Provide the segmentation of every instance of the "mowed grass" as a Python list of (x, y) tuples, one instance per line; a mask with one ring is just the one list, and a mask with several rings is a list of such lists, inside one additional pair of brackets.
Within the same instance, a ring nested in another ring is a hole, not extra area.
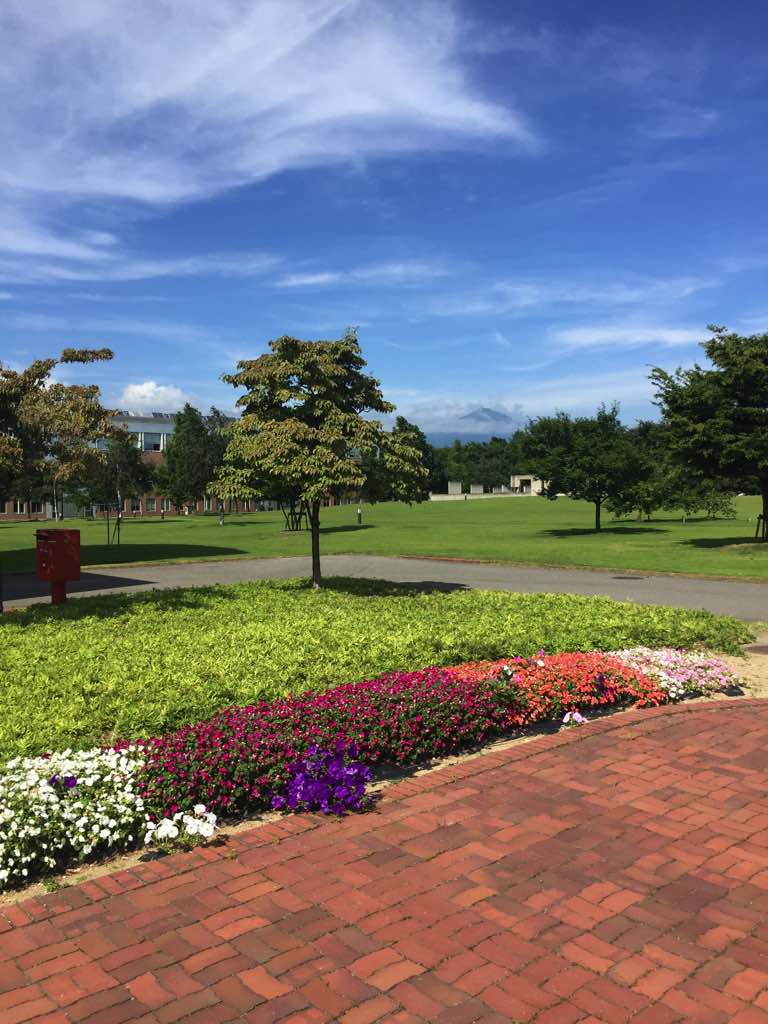
[(704, 647), (733, 651), (752, 634), (737, 620), (688, 609), (649, 606), (564, 594), (518, 594), (503, 592), (422, 590), (415, 586), (331, 578), (319, 592), (304, 581), (273, 581), (81, 599), (59, 607), (37, 606), (0, 618), (0, 758), (45, 752), (155, 734), (204, 718), (224, 707), (374, 677), (384, 672), (531, 654), (538, 651), (607, 650), (634, 645)]
[[(364, 507), (363, 526), (357, 527), (355, 505), (322, 510), (322, 552), (449, 557), (504, 562), (681, 573), (768, 579), (768, 544), (754, 543), (755, 519), (761, 505), (757, 497), (736, 498), (736, 519), (696, 519), (683, 523), (679, 515), (660, 514), (647, 523), (634, 520), (612, 521), (607, 514), (602, 533), (592, 531), (593, 506), (565, 498), (550, 502), (535, 496), (446, 502), (427, 502), (413, 507), (393, 502)], [(81, 528), (83, 565), (252, 557), (273, 557), (309, 554), (309, 535), (285, 533), (280, 512), (227, 516), (225, 525), (220, 527), (215, 516), (126, 519), (120, 546), (107, 546), (104, 522), (68, 521), (64, 525)], [(0, 523), (0, 554), (5, 571), (33, 570), (34, 531), (43, 523)]]

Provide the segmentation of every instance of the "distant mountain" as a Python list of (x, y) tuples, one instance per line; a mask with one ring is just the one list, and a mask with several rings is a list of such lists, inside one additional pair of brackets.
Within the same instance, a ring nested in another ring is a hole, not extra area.
[(502, 410), (495, 409), (488, 407), (481, 407), (476, 410), (470, 412), (460, 417), (460, 421), (468, 421), (489, 426), (506, 426), (513, 430), (519, 423), (519, 419)]

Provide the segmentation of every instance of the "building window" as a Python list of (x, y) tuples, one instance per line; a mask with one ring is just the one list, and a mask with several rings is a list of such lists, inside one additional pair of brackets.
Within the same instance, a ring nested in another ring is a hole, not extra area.
[(167, 433), (161, 433), (161, 450), (166, 451), (171, 438), (173, 434)]
[(131, 513), (141, 513), (141, 504), (140, 499), (134, 498), (131, 501)]
[(97, 450), (104, 451), (108, 449), (108, 440), (105, 438), (100, 438), (95, 441), (95, 446)]
[(211, 502), (211, 496), (205, 496), (203, 500), (203, 504), (204, 512), (210, 512), (212, 507)]
[(146, 512), (156, 512), (156, 500), (153, 496), (146, 499)]
[(142, 445), (142, 437), (141, 433), (133, 432), (129, 432), (129, 436), (133, 439), (133, 442), (137, 448), (141, 449)]
[(26, 503), (17, 499), (13, 503), (13, 510), (14, 514), (26, 514)]
[(169, 498), (165, 497), (161, 499), (161, 509), (165, 512), (170, 511), (171, 507), (171, 503)]
[(160, 433), (145, 432), (143, 435), (143, 451), (153, 451), (157, 452), (161, 451), (162, 439), (162, 434)]
[(41, 514), (43, 510), (43, 506), (41, 501), (30, 501), (30, 514)]
[(230, 513), (238, 512), (238, 501), (235, 499), (230, 499), (229, 505), (229, 509)]

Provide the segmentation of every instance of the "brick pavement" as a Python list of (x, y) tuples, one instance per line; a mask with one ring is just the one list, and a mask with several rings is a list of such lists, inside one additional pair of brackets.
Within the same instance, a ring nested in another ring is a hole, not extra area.
[(388, 789), (376, 812), (339, 821), (299, 815), (240, 833), (224, 844), (148, 863), (0, 910), (0, 1022), (58, 1024), (285, 1022), (392, 1022), (584, 1024), (768, 1023), (768, 702), (741, 700), (628, 713), (404, 781)]

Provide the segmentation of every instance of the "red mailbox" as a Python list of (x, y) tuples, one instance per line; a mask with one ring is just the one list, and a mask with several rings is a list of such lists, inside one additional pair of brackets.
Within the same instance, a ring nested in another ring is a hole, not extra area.
[(80, 531), (72, 529), (47, 529), (36, 531), (36, 574), (39, 579), (51, 583), (51, 603), (62, 603), (66, 598), (66, 582), (80, 580)]

